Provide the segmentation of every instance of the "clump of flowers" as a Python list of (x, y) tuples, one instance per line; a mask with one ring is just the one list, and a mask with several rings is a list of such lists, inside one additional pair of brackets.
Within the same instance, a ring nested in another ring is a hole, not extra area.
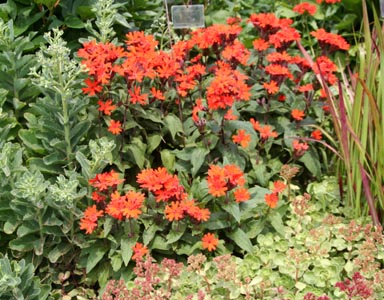
[(223, 167), (216, 165), (212, 165), (209, 167), (207, 181), (210, 194), (215, 197), (228, 196), (228, 192), (233, 190), (234, 195), (236, 202), (241, 202), (249, 200), (250, 195), (248, 191), (245, 187), (245, 182), (244, 173), (236, 165), (230, 164), (232, 165), (226, 165)]

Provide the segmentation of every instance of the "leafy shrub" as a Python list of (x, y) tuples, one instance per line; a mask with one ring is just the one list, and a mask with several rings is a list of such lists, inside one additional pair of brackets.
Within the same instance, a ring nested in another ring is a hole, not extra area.
[(41, 285), (39, 277), (34, 276), (34, 267), (32, 263), (26, 264), (25, 260), (15, 261), (14, 260), (10, 261), (7, 256), (0, 258), (0, 298), (6, 300), (43, 300), (47, 298), (51, 288), (47, 285)]

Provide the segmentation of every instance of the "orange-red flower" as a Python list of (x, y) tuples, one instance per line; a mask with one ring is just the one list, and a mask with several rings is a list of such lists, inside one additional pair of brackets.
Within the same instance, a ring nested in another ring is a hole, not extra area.
[(231, 109), (229, 109), (224, 116), (224, 119), (227, 120), (237, 120), (238, 118), (239, 117), (233, 114), (233, 110)]
[(301, 2), (303, 3), (298, 4), (293, 7), (293, 11), (298, 13), (301, 14), (307, 13), (313, 16), (316, 13), (317, 9), (316, 5), (314, 5), (310, 3), (306, 2)]
[(132, 260), (137, 261), (141, 261), (145, 255), (149, 252), (148, 248), (141, 243), (137, 242), (132, 248), (133, 252)]
[(307, 85), (300, 86), (298, 89), (298, 91), (303, 93), (308, 92), (313, 90), (313, 85), (311, 84), (305, 84)]
[(272, 193), (270, 194), (265, 194), (265, 201), (267, 205), (271, 208), (275, 208), (277, 205), (278, 199), (279, 201), (278, 194), (276, 193)]
[(88, 95), (93, 96), (98, 93), (102, 91), (103, 87), (101, 86), (99, 81), (96, 80), (92, 81), (92, 80), (88, 78), (84, 80), (84, 81), (87, 86), (88, 87), (82, 88), (82, 89), (85, 94), (90, 94)]
[(161, 91), (156, 89), (157, 88), (153, 87), (151, 89), (151, 93), (154, 98), (162, 101), (165, 100), (165, 97)]
[(280, 30), (274, 34), (272, 34), (269, 38), (269, 43), (271, 43), (277, 49), (284, 49), (288, 47), (291, 44), (296, 41), (299, 41), (301, 37), (299, 32), (295, 29), (290, 27), (285, 27)]
[(299, 141), (295, 140), (292, 143), (292, 144), (294, 151), (295, 155), (299, 157), (303, 155), (308, 149), (309, 147), (307, 143), (300, 143)]
[(317, 74), (321, 74), (321, 75), (328, 83), (332, 85), (336, 83), (337, 81), (337, 77), (332, 73), (337, 71), (337, 67), (329, 58), (325, 56), (322, 56), (317, 58), (315, 63), (312, 68), (313, 68), (313, 71)]
[(227, 46), (222, 52), (222, 57), (230, 62), (233, 62), (237, 64), (241, 64), (246, 65), (248, 60), (250, 56), (250, 52), (249, 51), (239, 40), (235, 40), (233, 44)]
[(147, 104), (148, 96), (148, 94), (141, 94), (141, 87), (139, 86), (134, 86), (133, 89), (133, 91), (129, 90), (128, 92), (130, 96), (130, 102), (133, 104), (139, 103), (139, 104), (143, 105)]
[(274, 193), (279, 193), (284, 191), (286, 187), (286, 185), (283, 181), (279, 180), (274, 182), (273, 181), (273, 185), (274, 187), (272, 191)]
[(137, 181), (141, 188), (147, 189), (154, 194), (157, 202), (166, 201), (179, 201), (185, 198), (185, 194), (184, 187), (180, 184), (177, 176), (169, 174), (167, 170), (162, 167), (157, 168), (159, 169), (150, 169), (142, 170), (137, 176)]
[(269, 138), (276, 138), (278, 136), (277, 132), (273, 131), (271, 126), (269, 125), (260, 125), (258, 130), (261, 138), (265, 140)]
[(269, 46), (269, 43), (263, 39), (259, 38), (257, 39), (255, 39), (252, 43), (252, 44), (254, 48), (255, 49), (260, 52), (267, 50)]
[(250, 198), (250, 194), (248, 189), (240, 187), (241, 188), (237, 188), (239, 189), (234, 190), (234, 195), (236, 203), (237, 202), (244, 202), (249, 200)]
[(291, 115), (294, 120), (299, 121), (303, 120), (305, 116), (305, 115), (304, 111), (298, 109), (294, 109), (291, 111)]
[(321, 130), (317, 129), (315, 130), (311, 133), (311, 137), (316, 140), (321, 140), (322, 138), (322, 134)]
[(112, 104), (112, 100), (108, 100), (104, 102), (100, 100), (98, 102), (99, 107), (98, 110), (102, 112), (106, 115), (111, 115), (111, 112), (116, 109), (116, 106)]
[(341, 36), (337, 34), (327, 32), (322, 28), (319, 29), (311, 32), (311, 35), (315, 37), (319, 42), (320, 46), (324, 48), (329, 46), (330, 50), (330, 51), (341, 50), (347, 50), (351, 47), (350, 46), (345, 39)]
[(105, 210), (106, 213), (112, 217), (116, 219), (121, 220), (123, 219), (123, 210), (125, 206), (125, 202), (126, 202), (125, 196), (121, 196), (119, 192), (118, 191), (114, 191), (111, 195), (111, 200), (108, 204)]
[(184, 212), (183, 208), (180, 204), (180, 202), (173, 201), (171, 204), (166, 206), (164, 211), (166, 219), (169, 221), (176, 221), (180, 220), (184, 218)]
[(142, 206), (145, 199), (145, 195), (143, 193), (137, 192), (131, 190), (126, 193), (125, 198), (124, 206), (122, 210), (122, 213), (125, 218), (132, 218), (137, 219), (142, 213)]
[(237, 134), (232, 136), (233, 143), (240, 144), (242, 148), (244, 148), (248, 147), (249, 143), (251, 140), (251, 135), (246, 133), (247, 132), (243, 129), (239, 129), (237, 132)]
[(268, 83), (268, 82), (263, 83), (263, 87), (267, 90), (268, 94), (276, 94), (279, 90), (279, 88), (276, 82), (277, 81), (271, 80), (272, 81)]
[(109, 171), (111, 172), (105, 172), (100, 174), (96, 174), (96, 176), (88, 181), (94, 187), (100, 191), (103, 191), (108, 189), (108, 187), (114, 187), (124, 182), (124, 179), (120, 179), (120, 177), (119, 173), (118, 173), (113, 170)]
[(86, 230), (86, 234), (91, 234), (97, 226), (97, 221), (99, 217), (103, 215), (103, 211), (101, 210), (97, 210), (96, 205), (92, 205), (94, 206), (89, 207), (85, 210), (83, 218), (80, 221), (80, 229), (82, 230)]
[(248, 101), (251, 95), (250, 92), (250, 87), (246, 83), (247, 76), (243, 74), (238, 70), (234, 70), (227, 64), (223, 62), (219, 62), (214, 78), (210, 84), (207, 88), (207, 100), (208, 108), (212, 110), (223, 109), (231, 107), (235, 101)]
[(122, 125), (120, 121), (111, 120), (108, 128), (108, 131), (115, 135), (120, 134), (122, 131)]
[(210, 165), (208, 172), (208, 176), (207, 178), (209, 193), (216, 197), (225, 196), (226, 192), (231, 190), (237, 187), (243, 187), (245, 183), (244, 174), (238, 166), (231, 164), (222, 167), (215, 165)]
[(217, 239), (214, 234), (210, 233), (207, 233), (203, 236), (202, 241), (202, 245), (203, 249), (207, 249), (210, 252), (216, 250), (217, 247), (219, 243), (218, 237)]

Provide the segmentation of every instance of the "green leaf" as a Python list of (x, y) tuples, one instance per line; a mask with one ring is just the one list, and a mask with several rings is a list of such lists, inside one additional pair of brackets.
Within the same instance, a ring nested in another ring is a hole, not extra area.
[(9, 248), (13, 250), (21, 252), (25, 252), (30, 251), (34, 249), (34, 243), (39, 239), (37, 236), (33, 235), (28, 235), (9, 241)]
[(78, 18), (72, 15), (70, 15), (65, 18), (64, 22), (69, 28), (73, 28), (78, 29), (84, 28), (84, 22), (83, 22)]
[(111, 265), (114, 272), (118, 272), (121, 268), (122, 264), (123, 260), (122, 262), (121, 256), (117, 255), (114, 255), (111, 259)]
[(7, 234), (12, 234), (20, 224), (22, 222), (16, 218), (11, 218), (5, 222), (3, 228), (4, 232)]
[(166, 169), (170, 171), (174, 169), (175, 159), (175, 155), (169, 150), (167, 149), (163, 149), (165, 150), (162, 150), (160, 154), (161, 154), (161, 159), (163, 164)]
[(132, 162), (136, 163), (136, 164), (141, 170), (144, 166), (145, 160), (145, 156), (144, 156), (146, 148), (146, 145), (138, 138), (134, 138), (132, 142), (132, 143), (127, 146), (127, 150), (132, 154), (133, 158), (133, 160), (131, 159)]
[(285, 236), (285, 228), (281, 217), (279, 213), (274, 211), (272, 211), (268, 216), (268, 220), (269, 220), (272, 226), (276, 231), (278, 233), (282, 236)]
[(184, 222), (173, 222), (172, 227), (172, 228), (166, 237), (167, 243), (167, 244), (171, 244), (177, 242), (183, 235), (187, 227), (187, 224)]
[(147, 140), (147, 153), (150, 154), (158, 147), (160, 143), (162, 138), (160, 134), (155, 134), (150, 136), (149, 136)]
[(37, 139), (36, 137), (36, 133), (30, 130), (25, 129), (21, 129), (20, 131), (19, 129), (19, 136), (20, 138), (27, 147), (40, 154), (44, 154), (45, 150), (43, 146), (41, 144)]
[(205, 148), (195, 148), (192, 153), (191, 158), (192, 168), (191, 173), (192, 171), (192, 176), (195, 177), (195, 176), (205, 161), (206, 156), (209, 152), (209, 150)]
[(171, 134), (173, 140), (174, 140), (177, 133), (183, 133), (183, 127), (181, 122), (179, 118), (174, 115), (170, 114), (164, 118), (164, 122), (167, 129)]
[(161, 230), (162, 228), (155, 224), (151, 224), (149, 227), (144, 230), (142, 238), (145, 245), (148, 245), (153, 239), (157, 231)]
[(109, 249), (106, 247), (99, 244), (97, 244), (92, 246), (91, 245), (91, 249), (89, 249), (89, 253), (88, 258), (86, 265), (86, 272), (88, 273), (98, 264)]
[(317, 158), (312, 150), (308, 150), (302, 157), (300, 157), (299, 161), (303, 162), (306, 167), (312, 174), (318, 178), (322, 177), (321, 176), (321, 166), (318, 158)]
[(253, 246), (250, 240), (246, 234), (242, 229), (238, 228), (237, 228), (232, 232), (228, 233), (227, 236), (232, 240), (243, 250), (250, 253), (253, 252)]
[(129, 263), (131, 259), (133, 252), (132, 247), (136, 244), (138, 237), (138, 235), (135, 235), (136, 238), (132, 238), (124, 237), (121, 239), (121, 255), (125, 266), (127, 266)]
[(48, 258), (51, 263), (56, 263), (60, 257), (61, 257), (67, 253), (72, 249), (72, 245), (68, 243), (60, 243), (48, 253)]
[(228, 217), (227, 213), (221, 212), (216, 212), (212, 213), (208, 221), (204, 223), (204, 227), (208, 229), (209, 230), (215, 230), (227, 228), (231, 225), (228, 219)]
[(169, 250), (170, 248), (169, 243), (168, 245), (164, 237), (160, 236), (161, 235), (156, 235), (152, 242), (151, 249), (165, 250)]
[(90, 121), (86, 120), (78, 123), (71, 129), (71, 134), (70, 138), (72, 147), (76, 146), (82, 138), (84, 138), (89, 130), (92, 124)]
[(24, 236), (31, 233), (38, 232), (39, 230), (39, 226), (38, 222), (34, 220), (29, 220), (31, 221), (24, 221), (22, 225), (17, 229), (17, 236), (20, 237)]
[(230, 202), (230, 203), (222, 205), (222, 208), (230, 214), (237, 222), (238, 223), (240, 224), (240, 217), (241, 219), (239, 205), (237, 202)]

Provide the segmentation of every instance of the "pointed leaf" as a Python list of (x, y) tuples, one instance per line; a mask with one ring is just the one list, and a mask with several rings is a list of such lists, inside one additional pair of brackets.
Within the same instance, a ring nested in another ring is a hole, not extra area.
[(253, 251), (253, 246), (250, 240), (243, 230), (239, 228), (237, 228), (232, 232), (228, 233), (227, 236), (232, 240), (243, 250), (250, 253)]

